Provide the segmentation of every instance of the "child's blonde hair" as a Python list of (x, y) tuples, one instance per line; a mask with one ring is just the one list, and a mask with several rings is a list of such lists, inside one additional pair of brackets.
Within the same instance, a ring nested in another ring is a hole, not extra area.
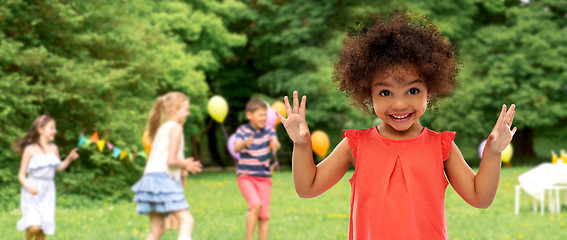
[(152, 143), (156, 133), (159, 127), (165, 120), (170, 112), (177, 110), (180, 108), (184, 101), (188, 100), (188, 97), (184, 93), (178, 92), (170, 92), (166, 94), (158, 97), (157, 98), (150, 112), (146, 129), (148, 136), (150, 144)]
[(20, 139), (16, 145), (15, 149), (17, 154), (22, 154), (24, 150), (27, 146), (31, 144), (37, 143), (39, 142), (40, 132), (39, 134), (39, 129), (44, 128), (49, 122), (54, 121), (55, 121), (55, 119), (47, 115), (41, 115), (34, 120), (28, 132), (24, 138)]

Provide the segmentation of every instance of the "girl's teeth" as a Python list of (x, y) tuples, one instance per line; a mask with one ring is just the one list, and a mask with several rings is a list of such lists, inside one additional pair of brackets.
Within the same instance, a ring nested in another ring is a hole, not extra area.
[(402, 119), (408, 117), (410, 114), (409, 113), (401, 116), (395, 115), (391, 115), (395, 118), (398, 119)]

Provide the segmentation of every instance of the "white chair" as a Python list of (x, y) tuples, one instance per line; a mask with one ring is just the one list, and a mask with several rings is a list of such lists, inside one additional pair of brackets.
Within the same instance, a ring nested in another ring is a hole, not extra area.
[[(521, 198), (521, 194), (522, 186), (520, 185), (516, 185), (515, 188), (515, 213), (516, 215), (519, 214)], [(537, 212), (537, 200), (533, 199), (532, 205), (534, 212)], [(528, 198), (529, 200), (529, 196), (528, 194)]]
[(564, 200), (566, 205), (567, 203), (567, 185), (557, 185), (553, 187), (555, 194), (556, 199), (555, 200), (555, 208), (557, 213), (560, 213), (561, 207), (560, 196), (560, 192), (561, 190), (565, 190), (566, 192), (565, 200)]
[[(545, 207), (545, 193), (547, 192), (549, 198), (548, 201), (550, 212), (558, 213), (560, 212), (559, 191), (562, 190), (567, 190), (567, 186), (554, 186), (549, 188), (545, 188), (541, 193), (540, 198), (541, 198), (540, 205), (540, 214), (543, 215)], [(519, 214), (521, 199), (521, 195), (522, 185), (516, 185), (515, 190), (515, 215)], [(534, 212), (537, 212), (537, 204), (538, 200), (533, 197), (532, 207)], [(555, 199), (553, 198), (553, 194), (555, 194)]]

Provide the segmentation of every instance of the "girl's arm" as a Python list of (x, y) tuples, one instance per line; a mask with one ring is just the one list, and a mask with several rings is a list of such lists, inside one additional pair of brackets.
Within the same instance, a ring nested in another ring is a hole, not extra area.
[(185, 161), (177, 158), (178, 147), (181, 140), (182, 134), (182, 127), (178, 124), (174, 124), (170, 131), (169, 136), (168, 156), (167, 161), (168, 166), (177, 166), (182, 168), (194, 174), (198, 173), (202, 171), (202, 165), (199, 161), (195, 161), (192, 157), (186, 158)]
[(168, 166), (177, 166), (182, 168), (186, 168), (187, 163), (181, 159), (177, 159), (177, 154), (182, 135), (182, 129), (181, 125), (177, 124), (174, 124), (170, 131), (169, 136), (168, 156), (167, 161)]
[[(56, 168), (57, 172), (60, 172), (64, 170), (68, 167), (71, 162), (71, 161), (75, 160), (80, 156), (77, 154), (78, 148), (74, 148), (67, 156), (64, 161), (63, 160), (57, 169)], [(59, 153), (58, 148), (55, 144), (54, 149), (55, 147), (54, 151), (57, 157), (60, 158), (60, 154)]]
[(295, 90), (293, 94), (294, 102), (294, 107), (291, 109), (287, 96), (284, 97), (288, 118), (286, 119), (276, 112), (278, 117), (286, 129), (288, 134), (294, 143), (292, 162), (292, 173), (296, 191), (300, 197), (307, 198), (311, 198), (320, 195), (339, 181), (344, 175), (354, 160), (347, 138), (343, 139), (328, 157), (316, 166), (313, 160), (312, 148), (309, 130), (305, 118), (305, 110), (306, 96), (302, 97), (301, 105), (299, 107), (298, 94)]
[(490, 206), (496, 194), (499, 181), (501, 166), (501, 153), (511, 141), (516, 129), (510, 130), (515, 112), (515, 105), (512, 105), (506, 113), (506, 106), (504, 105), (498, 120), (487, 141), (483, 154), (480, 167), (477, 174), (469, 167), (455, 143), (453, 141), (449, 157), (445, 162), (445, 172), (452, 186), (455, 190), (466, 202), (475, 207), (480, 208), (486, 208)]
[(30, 152), (29, 148), (25, 148), (24, 152), (22, 156), (20, 169), (18, 175), (18, 179), (24, 188), (26, 188), (32, 195), (36, 195), (38, 193), (37, 188), (27, 182), (26, 177), (26, 172), (28, 168), (30, 160), (32, 156), (31, 152)]

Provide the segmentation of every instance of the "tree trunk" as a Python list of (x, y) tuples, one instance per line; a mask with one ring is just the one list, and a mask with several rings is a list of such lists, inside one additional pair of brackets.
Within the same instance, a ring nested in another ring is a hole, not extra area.
[(217, 144), (217, 140), (216, 133), (214, 126), (208, 130), (207, 133), (209, 151), (210, 151), (211, 160), (219, 166), (224, 167), (226, 166), (222, 161)]
[(512, 142), (514, 149), (514, 155), (521, 158), (532, 158), (536, 157), (534, 149), (534, 137), (533, 130), (528, 127), (524, 127), (526, 128), (519, 129), (514, 136)]
[(194, 159), (202, 162), (201, 146), (200, 141), (200, 136), (194, 136), (190, 138), (193, 154)]

